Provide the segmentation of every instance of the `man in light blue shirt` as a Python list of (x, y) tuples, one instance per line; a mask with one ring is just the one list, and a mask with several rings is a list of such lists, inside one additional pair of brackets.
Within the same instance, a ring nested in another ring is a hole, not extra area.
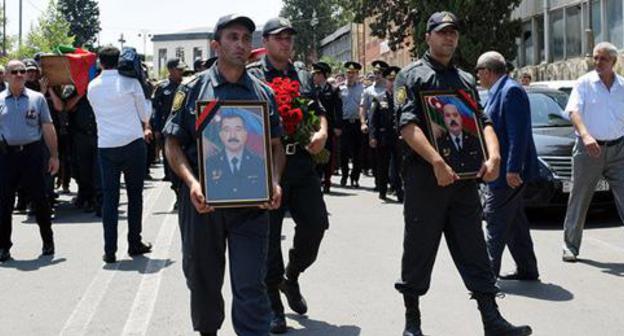
[(25, 88), (25, 81), (26, 67), (21, 61), (13, 60), (7, 64), (8, 82), (8, 88), (0, 93), (0, 262), (5, 262), (11, 258), (9, 251), (11, 247), (12, 216), (16, 191), (20, 186), (30, 195), (43, 243), (42, 255), (54, 255), (54, 246), (50, 214), (50, 205), (46, 196), (45, 169), (47, 155), (41, 139), (44, 139), (49, 151), (49, 160), (47, 164), (47, 171), (51, 174), (56, 174), (59, 166), (56, 134), (45, 98), (41, 93)]
[(364, 91), (364, 87), (358, 80), (359, 71), (363, 68), (358, 62), (346, 62), (344, 65), (347, 77), (346, 84), (340, 87), (340, 94), (343, 106), (343, 116), (336, 118), (337, 128), (340, 129), (341, 163), (341, 186), (345, 187), (349, 176), (349, 159), (351, 159), (353, 164), (350, 177), (351, 177), (351, 187), (359, 187), (359, 178), (361, 170), (361, 145), (363, 136), (361, 132), (361, 124), (359, 114), (362, 95)]

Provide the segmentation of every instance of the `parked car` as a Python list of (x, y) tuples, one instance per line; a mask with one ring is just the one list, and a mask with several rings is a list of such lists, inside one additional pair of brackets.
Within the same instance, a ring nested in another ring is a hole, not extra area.
[[(540, 86), (531, 86), (526, 89), (531, 107), (533, 136), (537, 152), (539, 164), (539, 178), (528, 184), (525, 193), (525, 203), (527, 208), (563, 207), (567, 205), (568, 196), (572, 186), (572, 152), (576, 137), (573, 126), (569, 120), (565, 118), (563, 113), (569, 97), (569, 93)], [(613, 204), (613, 197), (608, 184), (604, 179), (597, 184), (592, 206), (604, 206)], [(485, 102), (484, 98), (488, 93), (480, 90), (481, 101)]]
[(534, 82), (530, 84), (530, 87), (540, 87), (553, 89), (565, 92), (568, 94), (570, 94), (574, 85), (575, 81), (571, 80), (556, 80), (554, 81), (544, 81)]

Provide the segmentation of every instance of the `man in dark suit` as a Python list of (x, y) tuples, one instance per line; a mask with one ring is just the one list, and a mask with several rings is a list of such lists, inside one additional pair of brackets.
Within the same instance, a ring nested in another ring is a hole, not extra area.
[(461, 116), (456, 106), (452, 104), (447, 104), (443, 106), (444, 120), (448, 132), (436, 140), (438, 145), (439, 151), (444, 159), (455, 172), (459, 175), (470, 173), (478, 173), (484, 160), (483, 153), (479, 139), (475, 136), (468, 132), (463, 131), (463, 125)]
[(222, 119), (219, 130), (219, 137), (224, 146), (223, 151), (208, 159), (206, 172), (207, 190), (208, 201), (221, 201), (235, 199), (258, 199), (267, 194), (268, 189), (266, 171), (261, 158), (246, 149), (248, 133), (244, 118), (238, 111), (229, 110), (221, 115)]
[(528, 97), (521, 85), (507, 76), (504, 56), (494, 51), (485, 53), (478, 59), (477, 70), (482, 86), (490, 90), (485, 107), (486, 112), (491, 119), (500, 143), (501, 164), (499, 177), (488, 184), (484, 212), (487, 223), (487, 246), (494, 274), (499, 275), (503, 250), (507, 245), (517, 266), (517, 271), (498, 277), (504, 280), (538, 280), (537, 264), (529, 229), (529, 224), (525, 214), (523, 199), (526, 182), (537, 175), (538, 168), (536, 151), (531, 131), (531, 111)]

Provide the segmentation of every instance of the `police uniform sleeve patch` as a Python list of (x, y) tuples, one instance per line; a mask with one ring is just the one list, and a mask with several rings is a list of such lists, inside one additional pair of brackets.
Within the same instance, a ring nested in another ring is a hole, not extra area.
[(398, 104), (402, 105), (406, 102), (407, 96), (407, 90), (405, 86), (400, 86), (402, 87), (398, 88), (396, 95), (396, 100)]
[(172, 106), (172, 113), (175, 113), (180, 110), (183, 106), (186, 96), (186, 92), (183, 90), (177, 90), (177, 91), (174, 98)]

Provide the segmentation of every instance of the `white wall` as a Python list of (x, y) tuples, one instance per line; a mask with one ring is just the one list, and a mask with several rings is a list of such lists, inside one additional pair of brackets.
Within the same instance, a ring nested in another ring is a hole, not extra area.
[(158, 56), (159, 57), (159, 49), (167, 49), (167, 60), (164, 60), (160, 65), (164, 68), (166, 68), (166, 61), (176, 57), (176, 48), (180, 47), (184, 48), (184, 58), (183, 60), (191, 69), (194, 61), (193, 54), (193, 49), (197, 47), (202, 49), (202, 58), (208, 58), (210, 53), (209, 40), (207, 39), (199, 39), (195, 40), (188, 40), (166, 41), (153, 41), (153, 53), (154, 73), (157, 77), (160, 72)]

